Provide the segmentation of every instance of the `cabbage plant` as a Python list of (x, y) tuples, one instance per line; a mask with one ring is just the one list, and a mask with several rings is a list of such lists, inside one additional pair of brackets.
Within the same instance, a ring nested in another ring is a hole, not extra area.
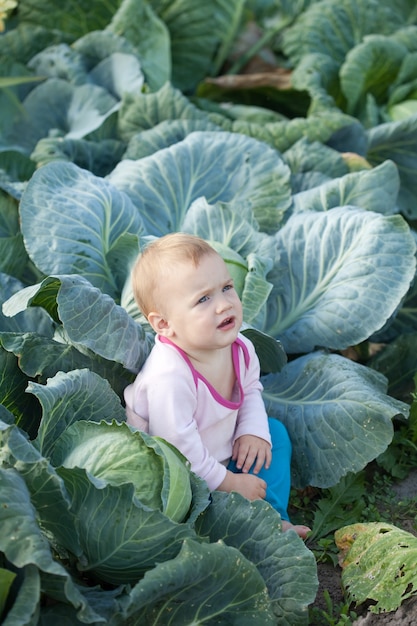
[[(2, 72), (0, 96), (0, 361), (0, 495), (1, 501), (0, 578), (5, 625), (51, 623), (64, 618), (72, 623), (145, 624), (229, 623), (303, 625), (318, 586), (313, 555), (293, 533), (280, 533), (280, 518), (265, 502), (250, 503), (234, 494), (209, 493), (170, 445), (132, 431), (125, 423), (123, 392), (144, 363), (153, 345), (153, 334), (134, 304), (129, 275), (135, 257), (148, 240), (179, 230), (202, 236), (221, 253), (236, 280), (244, 311), (243, 332), (254, 342), (261, 364), (265, 403), (270, 416), (285, 422), (293, 443), (293, 486), (332, 487), (350, 472), (358, 472), (389, 447), (396, 421), (408, 418), (410, 387), (417, 365), (415, 250), (417, 116), (411, 113), (415, 89), (415, 10), (409, 0), (310, 0), (296, 1), (220, 0), (210, 3), (121, 0), (114, 3), (65, 1), (52, 8), (42, 0), (21, 0), (0, 37)], [(282, 88), (274, 75), (273, 87), (217, 75), (234, 61), (249, 18), (256, 22), (269, 55), (284, 62), (287, 76)]]
[[(0, 540), (4, 584), (18, 573), (21, 587), (4, 623), (16, 623), (22, 613), (33, 623), (52, 623), (62, 615), (72, 623), (168, 623), (174, 614), (177, 623), (185, 623), (194, 616), (210, 623), (221, 615), (224, 622), (237, 619), (250, 622), (252, 614), (263, 624), (305, 622), (307, 604), (314, 598), (317, 586), (314, 557), (295, 533), (282, 533), (280, 516), (266, 502), (251, 503), (236, 494), (215, 493), (210, 500), (207, 485), (191, 473), (185, 460), (177, 450), (162, 440), (136, 431), (123, 422), (123, 410), (116, 395), (102, 378), (88, 370), (78, 371), (87, 384), (81, 385), (73, 373), (59, 373), (45, 385), (34, 384), (29, 391), (37, 396), (43, 408), (42, 436), (31, 442), (14, 423), (13, 416), (2, 406), (1, 421), (0, 518), (3, 531)], [(299, 558), (300, 568), (293, 580), (286, 582), (286, 562)], [(49, 607), (40, 606), (39, 587), (54, 603)], [(105, 408), (119, 419), (110, 421), (98, 421)], [(300, 575), (305, 582), (302, 595), (294, 607)], [(87, 402), (94, 413), (87, 418), (83, 408)]]

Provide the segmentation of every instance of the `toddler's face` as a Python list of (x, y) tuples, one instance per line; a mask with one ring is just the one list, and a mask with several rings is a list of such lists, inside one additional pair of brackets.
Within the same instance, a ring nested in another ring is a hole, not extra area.
[(170, 334), (166, 333), (177, 345), (187, 352), (198, 350), (212, 350), (230, 345), (236, 338), (242, 323), (242, 306), (225, 263), (221, 257), (214, 253), (203, 257), (197, 267), (190, 263), (180, 263), (160, 285), (159, 293)]

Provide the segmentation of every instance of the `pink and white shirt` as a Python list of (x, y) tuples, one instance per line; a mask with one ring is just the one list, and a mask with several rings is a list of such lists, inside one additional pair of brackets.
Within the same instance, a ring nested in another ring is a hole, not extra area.
[(249, 434), (257, 436), (271, 443), (267, 416), (261, 393), (263, 388), (259, 380), (260, 364), (253, 345), (244, 335), (240, 334), (232, 346), (232, 354), (236, 380), (232, 400), (222, 397), (206, 379), (197, 371), (184, 351), (167, 339), (156, 335), (154, 347), (134, 382), (125, 389), (127, 423), (154, 436), (160, 436), (176, 446), (190, 462), (192, 471), (205, 480), (210, 490), (216, 489), (225, 478), (227, 461), (231, 458), (234, 441), (242, 435)]

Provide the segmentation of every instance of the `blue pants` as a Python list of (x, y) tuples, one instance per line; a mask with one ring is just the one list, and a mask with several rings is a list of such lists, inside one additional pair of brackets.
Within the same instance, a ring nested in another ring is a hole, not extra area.
[[(263, 467), (257, 475), (267, 483), (266, 499), (280, 514), (283, 520), (289, 520), (287, 510), (290, 492), (291, 482), (290, 468), (292, 448), (290, 439), (287, 431), (284, 425), (277, 419), (273, 418), (269, 418), (269, 425), (272, 442), (272, 461), (270, 466), (267, 470)], [(242, 472), (236, 466), (236, 462), (231, 460), (226, 468), (235, 473)]]

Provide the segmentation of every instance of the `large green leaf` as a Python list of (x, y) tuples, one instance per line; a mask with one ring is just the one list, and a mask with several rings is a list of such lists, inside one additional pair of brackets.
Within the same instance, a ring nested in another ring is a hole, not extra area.
[[(254, 210), (250, 202), (243, 202), (239, 204), (232, 201), (228, 203), (220, 202), (209, 204), (205, 197), (200, 197), (192, 203), (185, 216), (182, 225), (182, 230), (195, 234), (214, 244), (220, 244), (230, 249), (245, 259), (251, 254), (255, 253), (270, 258), (275, 258), (279, 253), (276, 249), (273, 237), (259, 230)], [(218, 252), (222, 254), (221, 247)]]
[[(52, 337), (54, 331), (53, 322), (47, 313), (40, 309), (32, 309), (23, 311), (12, 318), (5, 316), (0, 310), (0, 332), (14, 333), (17, 334), (35, 331), (40, 335), (47, 337)], [(0, 273), (0, 302), (4, 302), (13, 295), (22, 290), (25, 286), (22, 282), (7, 275)]]
[(306, 353), (317, 347), (343, 349), (363, 341), (380, 328), (394, 312), (408, 290), (415, 273), (415, 243), (408, 226), (400, 215), (389, 216), (345, 206), (325, 212), (308, 212), (294, 214), (276, 236), (276, 242), (281, 254), (279, 264), (267, 277), (275, 286), (268, 301), (267, 319), (262, 330), (280, 339), (287, 353)]
[(81, 550), (75, 529), (73, 516), (69, 511), (70, 502), (64, 486), (63, 482), (50, 464), (27, 439), (23, 433), (16, 426), (6, 427), (0, 421), (0, 461), (5, 468), (14, 467), (25, 482), (42, 527), (50, 533), (60, 545), (64, 546), (74, 554), (81, 556)]
[[(57, 590), (56, 598), (69, 602), (79, 610), (79, 614), (85, 623), (93, 623), (100, 621), (100, 616), (91, 609), (80, 591), (71, 578), (67, 570), (54, 559), (48, 542), (38, 526), (37, 513), (30, 500), (29, 492), (23, 479), (13, 468), (7, 469), (0, 469), (0, 520), (2, 531), (0, 535), (0, 549), (11, 563), (20, 568), (34, 564), (41, 572), (50, 575), (54, 578)], [(42, 587), (47, 592), (47, 587)]]
[(339, 178), (325, 182), (314, 188), (298, 193), (293, 197), (294, 203), (293, 212), (299, 212), (313, 210), (321, 211), (349, 205), (388, 215), (398, 212), (397, 200), (400, 184), (398, 169), (392, 161), (386, 161), (374, 168), (346, 174)]
[(13, 316), (31, 306), (42, 306), (63, 326), (68, 342), (82, 351), (86, 348), (102, 357), (122, 364), (128, 369), (137, 372), (143, 364), (150, 351), (150, 341), (141, 326), (132, 319), (123, 308), (117, 305), (112, 298), (91, 285), (84, 277), (74, 275), (47, 278), (39, 284), (26, 288), (12, 296), (3, 306), (3, 314)]
[(221, 130), (219, 126), (204, 119), (180, 119), (176, 120), (165, 120), (157, 124), (153, 127), (134, 134), (131, 138), (123, 158), (135, 160), (148, 156), (162, 149), (170, 146), (181, 141), (189, 134), (196, 131), (212, 131)]
[(192, 202), (203, 195), (211, 205), (218, 201), (229, 202), (238, 207), (242, 204), (252, 203), (255, 218), (261, 230), (274, 233), (290, 203), (289, 169), (276, 151), (260, 142), (238, 134), (221, 132), (195, 132), (187, 136), (184, 140), (139, 161), (122, 161), (109, 176), (110, 182), (130, 197), (135, 205), (142, 208), (146, 233), (158, 236), (180, 229), (185, 215)]
[(42, 79), (51, 78), (60, 78), (76, 85), (80, 85), (88, 81), (88, 76), (87, 67), (80, 53), (64, 42), (59, 44), (53, 45), (47, 47), (32, 57), (27, 66), (38, 76), (44, 77)]
[(14, 355), (9, 353), (0, 345), (0, 402), (9, 412), (15, 416), (16, 422), (24, 429), (32, 434), (33, 428), (37, 429), (38, 415), (38, 407), (33, 405), (30, 399), (25, 393), (28, 382), (28, 378), (23, 373), (19, 367), (17, 359)]
[[(124, 422), (110, 421), (92, 422), (82, 418), (68, 426), (52, 445), (51, 462), (57, 466), (84, 468), (92, 476), (102, 481), (102, 484), (119, 485), (133, 482), (135, 489), (135, 496), (142, 506), (161, 511), (170, 519), (177, 522), (184, 522), (193, 508), (193, 514), (198, 514), (193, 499), (192, 487), (193, 477), (190, 472), (189, 463), (177, 449), (164, 440), (133, 429)], [(199, 481), (201, 496), (206, 495), (205, 500), (198, 498), (204, 509), (208, 504), (208, 489), (204, 481)]]
[(17, 204), (15, 200), (5, 194), (0, 193), (0, 271), (20, 279), (24, 272), (29, 259), (23, 243), (22, 235), (20, 229)]
[(34, 263), (46, 274), (77, 274), (85, 276), (90, 282), (115, 299), (119, 297), (129, 269), (129, 265), (138, 253), (138, 239), (142, 229), (142, 221), (138, 212), (128, 196), (106, 181), (70, 163), (57, 162), (46, 165), (36, 172), (28, 184), (20, 204), (21, 226), (26, 248)]
[(31, 160), (36, 163), (38, 168), (52, 161), (69, 161), (88, 171), (97, 176), (104, 177), (114, 168), (121, 159), (125, 150), (125, 146), (122, 142), (115, 139), (106, 139), (94, 141), (90, 139), (74, 139), (58, 137), (47, 137), (39, 141), (31, 155)]
[(57, 471), (64, 481), (72, 501), (71, 511), (76, 516), (76, 526), (86, 559), (78, 564), (80, 571), (91, 572), (101, 580), (114, 584), (137, 582), (147, 570), (152, 569), (159, 562), (174, 558), (178, 553), (185, 538), (196, 538), (195, 532), (189, 524), (176, 524), (158, 510), (153, 510), (141, 504), (135, 497), (135, 486), (130, 483), (113, 486), (108, 484), (103, 487), (103, 482), (88, 476), (84, 469), (60, 467)]
[[(72, 36), (61, 31), (54, 26), (50, 28), (25, 22), (19, 22), (15, 27), (2, 34), (0, 38), (0, 55), (4, 58), (11, 58), (15, 61), (25, 64), (37, 53), (49, 46), (63, 42), (71, 43), (74, 40)], [(27, 72), (23, 72), (24, 77)]]
[(69, 372), (74, 370), (87, 368), (109, 382), (114, 391), (121, 397), (125, 387), (133, 381), (135, 375), (129, 372), (119, 363), (99, 356), (92, 351), (84, 350), (82, 352), (69, 342), (68, 338), (57, 334), (55, 339), (40, 335), (34, 332), (16, 333), (7, 333), (1, 332), (0, 340), (4, 348), (18, 357), (20, 370), (30, 378), (35, 379), (39, 382), (44, 383), (59, 372)]
[(116, 0), (111, 3), (104, 3), (100, 0), (93, 0), (87, 4), (81, 0), (65, 0), (57, 5), (53, 5), (48, 12), (45, 0), (21, 0), (19, 3), (19, 19), (23, 22), (27, 22), (31, 26), (38, 25), (48, 28), (52, 30), (59, 29), (72, 35), (74, 39), (92, 30), (100, 30), (106, 26), (112, 15), (115, 7), (119, 4), (121, 0)]
[(226, 545), (221, 541), (214, 543), (199, 543), (186, 538), (178, 555), (171, 560), (160, 563), (146, 575), (132, 590), (129, 597), (130, 604), (127, 609), (128, 623), (143, 624), (158, 624), (166, 626), (174, 626), (178, 624), (217, 624), (221, 626), (251, 626), (255, 623), (260, 626), (272, 626), (277, 623), (271, 611), (269, 597), (263, 580), (253, 564), (245, 558), (239, 550)]
[(50, 131), (71, 138), (82, 138), (99, 128), (104, 122), (119, 106), (119, 102), (104, 89), (96, 85), (89, 83), (75, 86), (62, 79), (48, 79), (30, 92), (23, 102), (23, 111), (9, 132), (7, 138), (10, 143), (14, 143), (29, 155), (39, 140), (48, 136)]
[(406, 217), (412, 220), (417, 218), (417, 205), (416, 201), (417, 191), (416, 160), (417, 148), (417, 115), (413, 115), (402, 121), (380, 124), (368, 130), (369, 143), (367, 157), (370, 163), (376, 165), (388, 159), (392, 160), (398, 167), (401, 183), (398, 201), (399, 207)]
[(295, 65), (304, 55), (316, 52), (324, 53), (335, 60), (341, 65), (347, 53), (363, 40), (365, 36), (371, 33), (388, 34), (393, 32), (405, 24), (405, 18), (395, 6), (378, 0), (325, 0), (310, 5), (305, 12), (301, 13), (293, 26), (287, 29), (284, 35), (284, 50)]
[(242, 327), (242, 333), (249, 338), (254, 345), (258, 357), (260, 362), (260, 367), (262, 374), (275, 373), (281, 371), (282, 367), (287, 363), (287, 356), (284, 351), (280, 342), (272, 337), (251, 326), (244, 323)]
[(153, 10), (149, 3), (142, 0), (122, 0), (118, 10), (105, 30), (106, 34), (113, 33), (129, 41), (137, 52), (146, 77), (146, 81), (153, 91), (161, 87), (165, 82), (170, 80), (171, 72), (170, 36), (164, 21), (160, 19)]
[(348, 173), (348, 165), (340, 152), (318, 141), (311, 142), (306, 138), (302, 138), (283, 154), (284, 159), (291, 169), (292, 175), (292, 184), (293, 194), (309, 189), (336, 177), (341, 177)]
[(125, 412), (119, 400), (107, 382), (89, 370), (77, 370), (66, 373), (60, 372), (53, 378), (48, 380), (46, 385), (40, 385), (36, 383), (30, 383), (27, 391), (35, 395), (41, 404), (43, 413), (41, 422), (35, 443), (44, 456), (50, 457), (56, 441), (70, 425), (79, 420), (88, 420), (92, 422), (109, 421), (114, 420), (125, 421)]
[(371, 367), (384, 375), (389, 381), (388, 391), (390, 395), (409, 402), (411, 398), (410, 394), (415, 390), (414, 377), (417, 371), (417, 333), (415, 330), (398, 336), (387, 344), (379, 351), (367, 361), (367, 366)]
[(146, 130), (150, 130), (159, 124), (165, 121), (169, 122), (164, 130), (169, 137), (170, 124), (175, 124), (178, 120), (201, 121), (208, 123), (206, 114), (195, 106), (177, 89), (167, 82), (156, 93), (132, 94), (125, 94), (119, 112), (119, 131), (123, 140), (128, 141), (137, 133)]
[(388, 90), (395, 79), (402, 61), (407, 53), (407, 48), (385, 36), (377, 35), (369, 35), (363, 42), (349, 51), (340, 71), (341, 88), (346, 98), (346, 108), (348, 113), (355, 116), (366, 124), (366, 98), (368, 93), (372, 94), (378, 104), (384, 104), (388, 99)]
[(105, 88), (113, 95), (117, 98), (121, 99), (126, 92), (141, 92), (144, 83), (144, 79), (140, 63), (138, 59), (135, 55), (118, 52), (114, 52), (107, 57), (96, 66), (90, 73), (90, 77), (97, 84)]
[(271, 374), (262, 378), (264, 389), (263, 395), (268, 414), (283, 421), (289, 432), (293, 447), (293, 470), (294, 484), (299, 486), (314, 485), (321, 487), (334, 486), (347, 472), (358, 472), (387, 448), (392, 439), (393, 433), (392, 418), (396, 415), (408, 416), (409, 406), (386, 395), (387, 379), (379, 373), (338, 355), (315, 352), (291, 361), (277, 374)]
[(196, 3), (192, 0), (151, 0), (151, 4), (169, 29), (171, 44), (172, 66), (172, 82), (184, 92), (192, 92), (200, 81), (209, 75), (216, 75), (231, 48), (239, 28), (245, 3), (244, 0), (213, 0), (209, 3)]
[[(250, 502), (237, 493), (213, 492), (211, 506), (202, 514), (197, 522), (197, 529), (200, 534), (209, 536), (211, 542), (221, 541), (240, 550), (245, 557), (256, 565), (266, 584), (271, 601), (271, 606), (278, 623), (283, 626), (294, 626), (306, 624), (308, 605), (314, 601), (318, 585), (315, 560), (313, 555), (294, 532), (281, 532), (281, 520), (279, 515), (268, 503), (261, 501)], [(295, 558), (297, 562), (297, 569), (290, 566)]]

